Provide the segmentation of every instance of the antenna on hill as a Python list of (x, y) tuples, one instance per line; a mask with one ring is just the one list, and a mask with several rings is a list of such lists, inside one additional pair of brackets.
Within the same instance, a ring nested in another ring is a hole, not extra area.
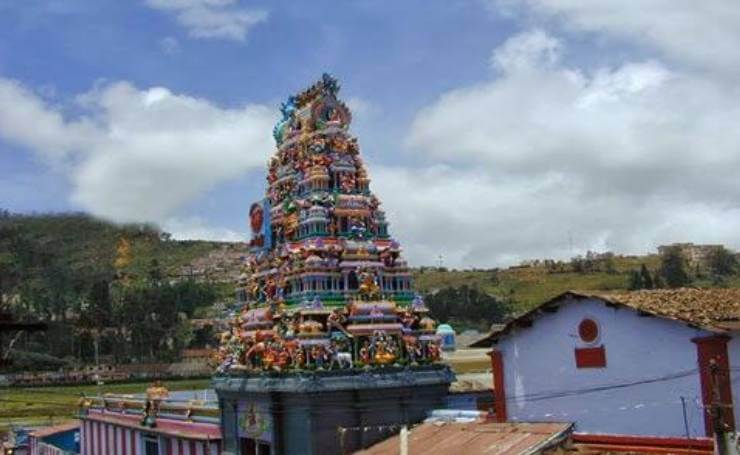
[(443, 256), (441, 253), (438, 257), (438, 268), (440, 268), (440, 270), (443, 266)]

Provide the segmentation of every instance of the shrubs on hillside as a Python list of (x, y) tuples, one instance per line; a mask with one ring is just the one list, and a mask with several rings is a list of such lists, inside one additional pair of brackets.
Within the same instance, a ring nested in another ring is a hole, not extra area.
[(425, 300), (433, 316), (442, 322), (452, 324), (456, 329), (461, 330), (472, 328), (482, 331), (487, 331), (491, 324), (503, 321), (509, 312), (508, 304), (476, 288), (463, 285), (456, 288), (448, 287), (426, 295)]
[(737, 259), (735, 254), (722, 246), (713, 247), (704, 257), (695, 257), (692, 262), (684, 254), (680, 245), (672, 245), (664, 248), (660, 257), (660, 266), (651, 273), (643, 263), (639, 270), (631, 270), (628, 279), (628, 288), (634, 290), (642, 289), (673, 288), (692, 286), (727, 286), (727, 280), (737, 274)]
[[(170, 278), (161, 261), (173, 265), (173, 257), (192, 250), (193, 245), (181, 246), (151, 226), (143, 225), (118, 226), (78, 214), (23, 216), (1, 212), (0, 217), (0, 306), (8, 307), (18, 319), (41, 319), (49, 324), (48, 332), (23, 335), (17, 342), (15, 349), (47, 354), (49, 358), (32, 357), (27, 365), (53, 365), (50, 359), (68, 357), (81, 362), (91, 362), (97, 345), (100, 356), (110, 356), (119, 361), (156, 361), (172, 359), (194, 337), (186, 321), (198, 310), (210, 306), (224, 295), (223, 285)], [(129, 260), (120, 262), (120, 239), (127, 239)]]

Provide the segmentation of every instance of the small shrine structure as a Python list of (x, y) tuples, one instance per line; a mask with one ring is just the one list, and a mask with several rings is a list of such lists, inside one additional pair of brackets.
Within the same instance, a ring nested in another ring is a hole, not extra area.
[(421, 421), (429, 410), (441, 406), (454, 376), (448, 367), (440, 363), (440, 339), (422, 298), (413, 291), (410, 273), (398, 242), (389, 236), (388, 224), (378, 198), (370, 191), (370, 180), (355, 137), (350, 136), (351, 110), (337, 98), (338, 80), (325, 73), (322, 79), (304, 91), (287, 99), (281, 106), (282, 117), (273, 130), (278, 152), (269, 160), (266, 197), (250, 206), (249, 219), (252, 237), (235, 296), (240, 310), (221, 337), (217, 373), (213, 382), (221, 405), (224, 454), (269, 453), (326, 454), (355, 451), (388, 436), (388, 432), (366, 430)]

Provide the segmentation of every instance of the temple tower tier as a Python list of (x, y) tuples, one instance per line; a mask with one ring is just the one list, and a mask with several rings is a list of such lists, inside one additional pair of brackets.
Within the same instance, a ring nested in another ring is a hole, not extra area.
[[(319, 81), (281, 104), (282, 117), (272, 131), (278, 148), (268, 164), (266, 197), (250, 206), (249, 218), (252, 235), (236, 293), (237, 312), (231, 323), (231, 329), (221, 335), (218, 375), (214, 382), (220, 398), (231, 404), (223, 408), (225, 422), (256, 422), (255, 412), (273, 416), (270, 425), (282, 425), (285, 430), (309, 431), (326, 439), (327, 425), (334, 425), (328, 417), (318, 417), (323, 400), (340, 400), (343, 407), (355, 403), (371, 409), (374, 396), (401, 401), (394, 407), (398, 423), (418, 421), (429, 407), (438, 404), (453, 376), (449, 369), (437, 363), (440, 356), (440, 338), (435, 334), (436, 322), (430, 317), (422, 298), (413, 291), (410, 273), (399, 243), (390, 237), (385, 214), (377, 197), (371, 192), (369, 175), (360, 155), (358, 141), (348, 133), (352, 116), (346, 105), (337, 98), (339, 83), (326, 73)], [(284, 453), (294, 453), (280, 436), (270, 435), (244, 444), (266, 443)], [(306, 415), (274, 414), (293, 399), (312, 410)], [(340, 447), (317, 441), (315, 451), (295, 453), (337, 453)], [(367, 440), (348, 439), (345, 449), (363, 447)], [(375, 417), (358, 415), (349, 420), (359, 422), (372, 421)], [(244, 432), (233, 430), (233, 438), (250, 439)], [(261, 392), (268, 383), (276, 390), (270, 393)], [(239, 453), (239, 442), (226, 446)], [(415, 403), (406, 405), (402, 395)]]

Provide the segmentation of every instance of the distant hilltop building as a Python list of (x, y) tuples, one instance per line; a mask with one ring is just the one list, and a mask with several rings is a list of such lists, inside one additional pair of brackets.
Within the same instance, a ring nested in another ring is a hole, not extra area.
[(658, 253), (664, 255), (669, 249), (678, 248), (682, 255), (688, 262), (690, 266), (706, 266), (708, 262), (709, 257), (712, 252), (726, 247), (720, 244), (709, 244), (699, 245), (692, 243), (675, 243), (667, 245), (662, 245), (658, 247)]
[(224, 453), (334, 454), (352, 452), (385, 437), (382, 428), (420, 422), (429, 410), (442, 406), (454, 374), (440, 362), (440, 337), (421, 297), (413, 292), (411, 275), (398, 242), (391, 237), (379, 199), (370, 191), (370, 181), (355, 138), (348, 133), (351, 115), (346, 105), (337, 98), (338, 81), (326, 73), (319, 82), (282, 103), (282, 115), (273, 132), (278, 148), (268, 167), (266, 198), (251, 205), (249, 213), (252, 236), (236, 296), (242, 310), (232, 321), (230, 329), (222, 334), (218, 372), (213, 383), (221, 403)]
[(242, 243), (224, 243), (216, 249), (184, 266), (179, 269), (178, 274), (178, 278), (189, 278), (201, 281), (232, 283), (236, 281), (239, 275), (239, 270), (245, 259), (245, 254)]

